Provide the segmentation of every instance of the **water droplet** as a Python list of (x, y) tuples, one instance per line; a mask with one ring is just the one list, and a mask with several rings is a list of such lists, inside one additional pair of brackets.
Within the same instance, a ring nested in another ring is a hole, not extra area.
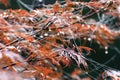
[(109, 49), (108, 48), (108, 46), (105, 46), (105, 50)]
[(82, 38), (85, 40), (86, 40), (86, 37)]
[(91, 38), (88, 38), (88, 41), (91, 41)]
[(88, 72), (85, 72), (85, 74), (88, 74)]
[(104, 28), (104, 26), (102, 25), (99, 26), (102, 28)]
[(19, 50), (18, 48), (18, 52), (21, 52), (20, 48)]
[(40, 37), (41, 38), (43, 38), (42, 34)]
[(66, 33), (61, 31), (61, 32), (59, 33), (64, 35)]
[(108, 54), (108, 51), (106, 49), (105, 54)]
[(82, 24), (82, 28), (83, 27), (86, 25)]
[(45, 33), (44, 36), (48, 36), (48, 33)]
[(90, 26), (90, 25), (87, 26), (89, 30)]

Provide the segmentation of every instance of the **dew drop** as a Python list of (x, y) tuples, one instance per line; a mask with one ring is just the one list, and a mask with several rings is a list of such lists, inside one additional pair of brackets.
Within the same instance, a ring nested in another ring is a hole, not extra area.
[(83, 27), (86, 25), (82, 24), (82, 28)]
[(88, 38), (88, 41), (91, 41), (91, 38)]
[(108, 46), (105, 46), (105, 50), (109, 49), (108, 48)]
[(90, 26), (90, 25), (87, 26), (89, 30)]
[(45, 33), (44, 36), (48, 36), (48, 33)]
[(86, 40), (86, 37), (82, 38), (85, 40)]
[(105, 54), (108, 54), (108, 51), (106, 49)]
[(61, 31), (61, 32), (59, 33), (64, 35), (66, 33)]
[(104, 26), (102, 25), (99, 27), (104, 28)]
[(40, 37), (41, 38), (43, 38), (42, 34)]
[(19, 50), (18, 48), (18, 52), (21, 52), (20, 48)]

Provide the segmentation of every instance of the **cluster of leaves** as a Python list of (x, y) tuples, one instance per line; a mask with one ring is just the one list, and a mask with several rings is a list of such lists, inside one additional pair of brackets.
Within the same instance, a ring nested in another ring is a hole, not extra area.
[[(33, 10), (29, 12), (20, 9), (18, 10), (11, 10), (11, 9), (3, 11), (1, 9), (0, 18), (0, 63), (1, 75), (6, 74), (6, 80), (7, 80), (11, 73), (16, 74), (16, 80), (32, 79), (35, 80), (35, 79), (40, 80), (56, 80), (63, 79), (64, 73), (63, 69), (64, 67), (68, 67), (75, 63), (76, 63), (79, 68), (80, 68), (82, 64), (84, 70), (88, 70), (88, 66), (86, 57), (85, 56), (92, 52), (96, 52), (94, 50), (88, 47), (79, 45), (74, 41), (77, 39), (87, 41), (92, 41), (98, 44), (102, 47), (105, 47), (112, 43), (116, 38), (120, 36), (120, 31), (112, 29), (106, 24), (101, 21), (96, 20), (93, 18), (89, 18), (93, 15), (105, 15), (109, 14), (110, 15), (119, 17), (120, 15), (119, 13), (113, 13), (118, 10), (119, 11), (117, 7), (118, 6), (120, 5), (119, 3), (115, 5), (115, 3), (120, 1), (113, 1), (107, 2), (100, 1), (86, 2), (73, 2), (69, 0), (66, 0), (66, 3), (61, 5), (58, 0), (54, 5), (47, 5), (41, 9)], [(87, 73), (84, 71), (75, 69), (71, 75), (70, 74), (71, 78), (75, 78), (78, 80), (82, 80), (82, 78), (80, 78), (76, 75), (83, 73)], [(90, 78), (86, 77), (86, 80), (91, 80)], [(6, 5), (3, 1), (7, 1), (6, 0), (2, 0), (2, 2)], [(87, 11), (84, 9), (88, 9), (88, 12), (84, 12)], [(120, 24), (115, 24), (118, 25)], [(12, 77), (11, 80), (13, 79)]]

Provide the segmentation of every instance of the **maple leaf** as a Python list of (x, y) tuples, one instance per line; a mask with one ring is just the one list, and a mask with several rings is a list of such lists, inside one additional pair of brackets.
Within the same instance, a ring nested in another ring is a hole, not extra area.
[(60, 3), (59, 5), (58, 1), (57, 0), (53, 8), (54, 10), (54, 12), (58, 12), (59, 10)]
[(59, 55), (62, 56), (66, 57), (66, 59), (71, 60), (71, 59), (75, 60), (75, 61), (80, 68), (80, 64), (82, 64), (86, 70), (87, 68), (87, 64), (82, 55), (80, 52), (75, 52), (75, 51), (71, 49), (57, 48), (53, 50), (57, 52), (58, 52)]

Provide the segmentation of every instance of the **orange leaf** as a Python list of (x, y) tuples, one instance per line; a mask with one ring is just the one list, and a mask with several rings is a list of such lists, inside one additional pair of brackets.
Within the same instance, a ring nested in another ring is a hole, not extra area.
[(53, 8), (55, 12), (58, 12), (59, 10), (59, 4), (57, 0)]
[(1, 0), (1, 3), (5, 5), (7, 8), (8, 4), (8, 1), (6, 0)]

